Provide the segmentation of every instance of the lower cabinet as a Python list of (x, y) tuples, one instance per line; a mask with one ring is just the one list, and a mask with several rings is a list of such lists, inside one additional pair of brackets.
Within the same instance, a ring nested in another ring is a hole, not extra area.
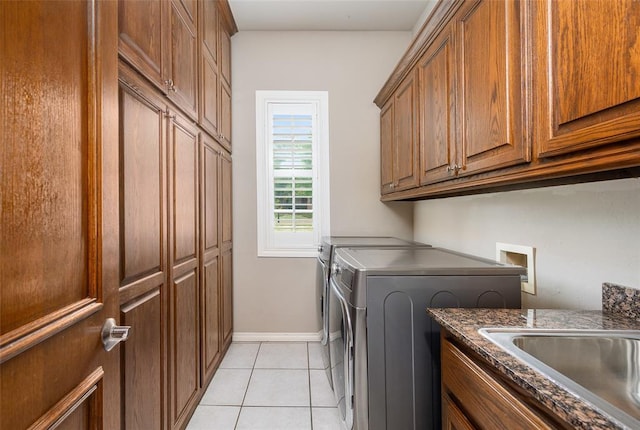
[(475, 358), (465, 352), (449, 340), (446, 331), (443, 330), (441, 337), (442, 407), (443, 429), (470, 430), (468, 429), (489, 430), (503, 429), (508, 430), (536, 430), (566, 428), (565, 424), (533, 408), (534, 400), (515, 390), (488, 369), (488, 365), (483, 365), (479, 358)]
[(121, 261), (120, 296), (121, 322), (132, 327), (130, 338), (122, 345), (122, 429), (184, 429), (231, 342), (232, 301), (232, 255), (230, 219), (226, 221), (230, 227), (223, 226), (223, 220), (231, 215), (231, 157), (219, 144), (179, 112), (172, 104), (125, 64), (121, 62), (119, 95), (120, 111), (120, 247)]

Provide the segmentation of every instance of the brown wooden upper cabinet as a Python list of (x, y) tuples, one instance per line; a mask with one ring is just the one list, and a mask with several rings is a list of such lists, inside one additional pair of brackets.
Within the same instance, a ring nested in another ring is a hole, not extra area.
[(217, 0), (203, 0), (202, 4), (201, 25), (201, 57), (200, 61), (201, 75), (200, 108), (200, 122), (203, 128), (228, 150), (231, 150), (231, 63), (230, 40), (232, 31), (229, 24), (228, 19), (216, 5)]
[(537, 124), (543, 125), (536, 128), (537, 153), (541, 157), (548, 157), (601, 146), (611, 143), (640, 136), (640, 2), (632, 0), (598, 1), (587, 0), (566, 2), (546, 0), (532, 3), (533, 13), (533, 32), (535, 65), (532, 69), (535, 81), (533, 98)]
[(427, 184), (451, 178), (500, 168), (530, 161), (530, 146), (523, 129), (524, 93), (523, 67), (520, 31), (520, 3), (515, 1), (498, 1), (477, 0), (466, 2), (418, 61), (420, 96), (420, 145), (421, 165), (420, 184)]
[(403, 81), (387, 103), (382, 109), (381, 118), (381, 158), (383, 162), (381, 166), (381, 194), (414, 188), (418, 183), (417, 104), (417, 81), (415, 73), (411, 73)]
[[(201, 3), (194, 0), (156, 0), (134, 1), (119, 0), (119, 55), (148, 79), (192, 119), (197, 121), (199, 108), (198, 38), (198, 17)], [(204, 7), (203, 13), (209, 11)]]
[[(480, 192), (633, 176), (640, 165), (640, 12), (640, 2), (633, 0), (598, 1), (594, 0), (557, 1), (544, 0), (440, 0), (375, 99), (381, 110), (381, 192), (383, 200), (417, 199)], [(417, 96), (417, 103), (411, 105), (409, 93)], [(410, 142), (419, 141), (417, 149)]]

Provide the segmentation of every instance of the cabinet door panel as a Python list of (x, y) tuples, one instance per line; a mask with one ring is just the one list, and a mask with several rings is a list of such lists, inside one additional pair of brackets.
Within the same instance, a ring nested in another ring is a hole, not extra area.
[(164, 267), (163, 242), (166, 238), (163, 223), (166, 219), (163, 211), (165, 202), (164, 193), (165, 172), (164, 165), (164, 113), (162, 104), (152, 102), (150, 98), (140, 96), (126, 85), (120, 84), (120, 150), (121, 194), (122, 198), (120, 239), (121, 243), (122, 278), (121, 285), (155, 272), (162, 271)]
[(394, 137), (393, 168), (396, 191), (411, 188), (417, 185), (418, 171), (417, 124), (417, 84), (414, 72), (405, 79), (394, 96)]
[(198, 212), (198, 175), (197, 152), (198, 144), (196, 130), (179, 120), (171, 123), (172, 140), (172, 163), (173, 187), (172, 192), (173, 256), (173, 264), (197, 256)]
[(219, 125), (221, 137), (219, 142), (229, 150), (231, 150), (231, 89), (221, 82), (219, 95), (220, 97), (220, 119)]
[(394, 138), (393, 121), (394, 111), (393, 98), (387, 102), (387, 104), (381, 108), (380, 120), (381, 170), (381, 194), (386, 194), (393, 191), (393, 156)]
[(123, 416), (124, 427), (129, 430), (161, 429), (164, 415), (164, 400), (162, 394), (165, 390), (165, 364), (166, 353), (164, 349), (166, 335), (165, 330), (164, 308), (162, 304), (164, 292), (164, 285), (155, 287), (151, 292), (124, 305), (121, 310), (121, 323), (133, 327), (131, 334), (126, 343), (122, 346)]
[(222, 330), (223, 344), (225, 347), (232, 341), (233, 323), (233, 303), (232, 298), (233, 294), (232, 287), (233, 283), (232, 281), (233, 277), (232, 250), (230, 249), (221, 254), (222, 261), (221, 262), (222, 271), (221, 278), (221, 287), (222, 291), (221, 295), (222, 301)]
[(119, 27), (119, 54), (160, 89), (164, 91), (166, 87), (164, 82), (167, 74), (167, 46), (169, 30), (167, 18), (168, 8), (168, 2), (161, 0), (135, 1), (120, 0), (118, 3), (119, 17), (118, 23)]
[(202, 310), (203, 320), (202, 325), (203, 329), (202, 334), (202, 375), (203, 383), (209, 380), (219, 361), (221, 349), (220, 308), (220, 304), (219, 297), (220, 293), (219, 282), (219, 258), (216, 256), (210, 261), (204, 264), (203, 272), (202, 293)]
[(172, 292), (170, 296), (171, 306), (171, 328), (172, 338), (170, 354), (171, 358), (170, 367), (171, 371), (172, 395), (170, 401), (172, 413), (172, 427), (182, 427), (187, 413), (196, 401), (200, 382), (199, 377), (199, 358), (200, 352), (198, 320), (198, 278), (197, 269), (193, 269), (174, 281), (172, 287)]
[(529, 161), (530, 157), (529, 141), (524, 134), (523, 123), (523, 92), (522, 55), (520, 31), (520, 2), (512, 0), (504, 1), (477, 0), (466, 4), (460, 12), (458, 21), (459, 69), (459, 114), (458, 127), (461, 133), (460, 140), (462, 147), (462, 169), (459, 174), (475, 173)]
[(567, 2), (546, 1), (542, 4), (534, 3), (536, 21), (535, 28), (536, 54), (542, 63), (534, 71), (536, 78), (537, 119), (535, 123), (539, 133), (539, 152), (541, 156), (555, 155), (640, 136), (640, 46), (638, 30), (640, 26), (640, 3), (632, 0), (609, 1), (605, 0), (582, 0)]
[(231, 247), (232, 239), (232, 161), (229, 155), (228, 156), (225, 152), (221, 157), (221, 202), (222, 206), (221, 213), (221, 221), (222, 225), (221, 230), (221, 234), (222, 246), (226, 248)]
[(419, 98), (420, 130), (420, 158), (421, 162), (420, 183), (427, 184), (451, 177), (450, 168), (454, 164), (455, 156), (455, 136), (454, 132), (455, 110), (454, 100), (455, 96), (453, 35), (449, 26), (427, 51), (418, 63), (419, 82), (420, 94)]
[(180, 5), (172, 1), (171, 8), (171, 75), (173, 83), (173, 88), (168, 91), (169, 97), (193, 119), (197, 119), (197, 78), (198, 74), (197, 63), (197, 41), (195, 25), (191, 23), (188, 16)]
[(203, 4), (201, 20), (201, 79), (199, 95), (200, 95), (200, 125), (210, 134), (217, 138), (219, 130), (218, 122), (218, 117), (219, 113), (218, 106), (220, 102), (219, 87), (218, 53), (217, 42), (217, 24), (218, 14), (215, 0), (205, 0)]
[(231, 87), (231, 46), (230, 34), (222, 18), (220, 13), (219, 30), (220, 56), (220, 63), (221, 75), (224, 80), (229, 88)]

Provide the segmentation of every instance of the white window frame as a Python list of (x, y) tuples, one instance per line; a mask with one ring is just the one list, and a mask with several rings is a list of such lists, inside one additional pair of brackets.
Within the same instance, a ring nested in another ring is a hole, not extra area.
[[(256, 91), (256, 160), (257, 182), (257, 253), (259, 257), (316, 257), (318, 246), (323, 235), (330, 235), (329, 160), (328, 91)], [(302, 233), (276, 232), (274, 228), (274, 199), (272, 157), (269, 124), (269, 108), (270, 104), (308, 104), (312, 106), (316, 115), (315, 131), (312, 142), (313, 154), (313, 233), (306, 234)]]

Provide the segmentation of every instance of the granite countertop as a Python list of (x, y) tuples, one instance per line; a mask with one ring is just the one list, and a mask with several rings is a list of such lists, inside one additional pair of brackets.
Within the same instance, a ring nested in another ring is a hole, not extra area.
[[(605, 284), (603, 288), (603, 311), (523, 309), (428, 309), (428, 313), (442, 326), (461, 342), (481, 356), (501, 373), (555, 413), (558, 417), (578, 429), (629, 429), (613, 417), (601, 411), (595, 406), (564, 388), (505, 351), (478, 333), (479, 328), (492, 327), (510, 327), (556, 329), (640, 330), (640, 320), (635, 317), (639, 307), (637, 302), (630, 304), (626, 299), (638, 299), (636, 291)], [(615, 312), (611, 310), (612, 304), (621, 311)]]

